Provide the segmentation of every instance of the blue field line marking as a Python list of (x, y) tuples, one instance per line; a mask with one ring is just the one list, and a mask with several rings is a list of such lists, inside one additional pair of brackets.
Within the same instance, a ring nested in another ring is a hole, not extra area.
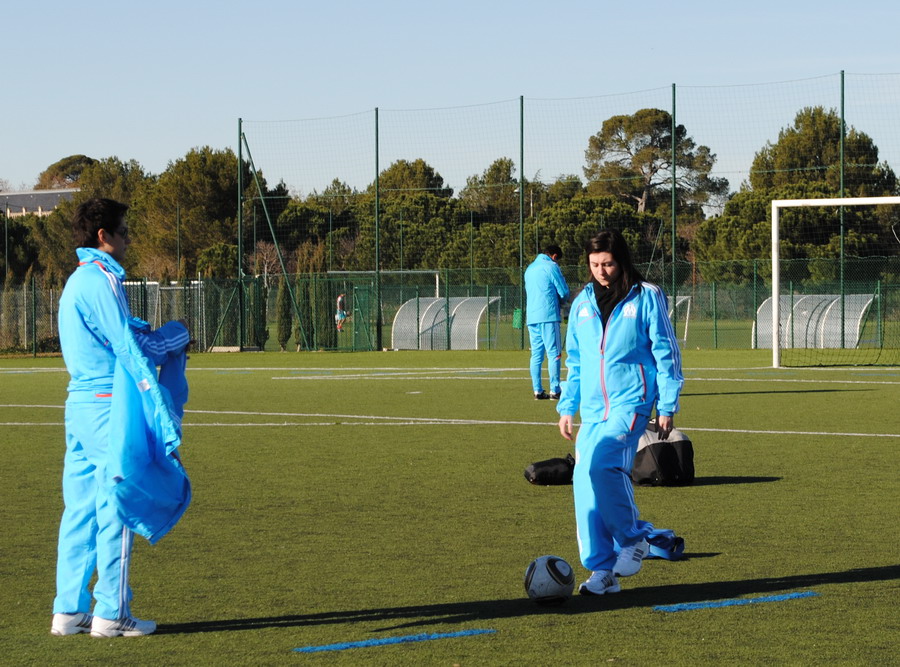
[(738, 606), (758, 603), (784, 601), (785, 600), (810, 597), (820, 595), (812, 590), (807, 592), (793, 593), (745, 599), (728, 599), (726, 600), (656, 606), (652, 608), (657, 611), (674, 612), (687, 611), (701, 609), (726, 607), (729, 606)]
[(310, 653), (315, 652), (334, 651), (404, 643), (424, 641), (495, 633), (495, 629), (474, 629), (448, 633), (420, 634), (350, 642), (346, 642), (324, 645), (295, 648), (293, 651)]

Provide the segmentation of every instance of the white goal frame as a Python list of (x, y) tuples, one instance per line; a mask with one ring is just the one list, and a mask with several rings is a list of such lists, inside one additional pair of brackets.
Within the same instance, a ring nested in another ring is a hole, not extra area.
[(780, 310), (780, 244), (779, 221), (780, 209), (786, 208), (836, 206), (870, 206), (886, 204), (900, 204), (900, 196), (886, 196), (880, 197), (802, 199), (790, 200), (771, 200), (772, 273), (772, 368), (780, 368), (781, 349)]

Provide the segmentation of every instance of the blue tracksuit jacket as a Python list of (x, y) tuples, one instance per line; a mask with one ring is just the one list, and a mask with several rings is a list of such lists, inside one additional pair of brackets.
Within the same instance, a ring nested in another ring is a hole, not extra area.
[(527, 325), (548, 322), (561, 322), (560, 304), (569, 297), (569, 288), (558, 265), (547, 254), (539, 254), (534, 261), (527, 267), (524, 276), (527, 299)]
[(158, 329), (151, 331), (149, 324), (131, 315), (122, 283), (126, 272), (109, 254), (93, 248), (77, 248), (79, 267), (69, 278), (60, 300), (59, 322), (60, 340), (64, 359), (71, 378), (68, 388), (69, 392), (111, 393), (116, 358), (114, 350), (124, 345), (123, 323), (129, 323), (142, 352), (152, 364), (159, 365), (166, 361), (170, 352), (183, 350), (188, 344), (190, 336), (187, 330), (178, 322), (169, 322)]
[(557, 409), (560, 415), (573, 415), (580, 410), (582, 423), (606, 421), (612, 409), (622, 408), (649, 417), (655, 405), (659, 415), (670, 416), (678, 411), (678, 398), (684, 381), (681, 369), (681, 356), (674, 330), (667, 314), (668, 308), (666, 297), (658, 286), (644, 282), (639, 290), (635, 287), (612, 311), (607, 326), (603, 328), (592, 285), (588, 284), (573, 302), (569, 317), (566, 340), (567, 376)]

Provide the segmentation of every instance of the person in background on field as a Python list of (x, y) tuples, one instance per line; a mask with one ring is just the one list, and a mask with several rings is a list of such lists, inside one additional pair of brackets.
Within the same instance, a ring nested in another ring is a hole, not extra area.
[[(191, 340), (184, 322), (169, 322), (153, 332), (147, 323), (131, 316), (122, 282), (126, 274), (121, 264), (131, 241), (125, 215), (129, 206), (109, 199), (91, 199), (78, 206), (72, 221), (79, 265), (67, 282), (59, 303), (59, 333), (63, 357), (70, 376), (65, 412), (66, 450), (62, 482), (64, 506), (59, 532), (56, 595), (53, 605), (52, 635), (68, 635), (89, 632), (96, 637), (139, 636), (155, 632), (156, 622), (133, 618), (130, 607), (132, 593), (128, 583), (133, 532), (123, 524), (112, 498), (104, 486), (110, 430), (113, 380), (118, 351), (127, 349), (128, 326), (142, 354), (154, 367), (165, 362), (171, 354), (182, 354)], [(95, 572), (97, 577), (93, 590), (94, 606), (92, 615), (89, 585)]]
[[(539, 254), (527, 268), (524, 275), (527, 302), (526, 315), (531, 351), (530, 370), (535, 400), (560, 399), (561, 340), (560, 336), (561, 306), (569, 298), (569, 288), (557, 263), (563, 254), (558, 245), (546, 245), (543, 253)], [(545, 352), (548, 360), (549, 382), (550, 395), (544, 391), (542, 383), (542, 366)]]
[(573, 416), (580, 410), (582, 423), (577, 436), (573, 486), (578, 541), (581, 563), (593, 573), (578, 589), (582, 595), (597, 595), (620, 592), (619, 578), (636, 574), (649, 550), (647, 538), (654, 526), (638, 519), (630, 473), (638, 444), (655, 406), (659, 437), (665, 440), (674, 426), (673, 420), (683, 382), (680, 350), (668, 314), (667, 298), (659, 286), (646, 282), (632, 263), (630, 250), (620, 232), (602, 230), (584, 246), (592, 278), (573, 302), (567, 326), (567, 376), (559, 405), (559, 430), (564, 439), (573, 440)]
[(347, 317), (345, 295), (343, 293), (338, 295), (336, 302), (336, 306), (335, 319), (337, 331), (342, 333), (343, 329), (343, 324)]

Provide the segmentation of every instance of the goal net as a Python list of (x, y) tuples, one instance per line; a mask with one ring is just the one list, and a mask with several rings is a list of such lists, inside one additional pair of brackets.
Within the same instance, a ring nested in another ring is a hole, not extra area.
[(796, 366), (900, 365), (900, 239), (896, 236), (900, 225), (900, 196), (784, 200), (773, 200), (771, 204), (772, 263), (771, 296), (758, 309), (753, 339), (758, 347), (771, 347), (773, 367)]

